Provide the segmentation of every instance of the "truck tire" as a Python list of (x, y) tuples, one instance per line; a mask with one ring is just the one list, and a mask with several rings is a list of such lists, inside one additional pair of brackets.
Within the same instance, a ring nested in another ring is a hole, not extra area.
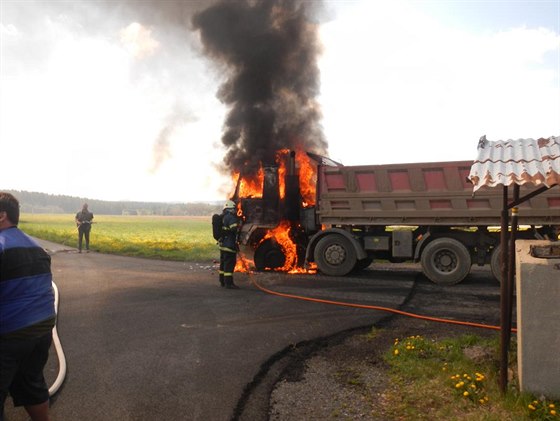
[(440, 285), (452, 285), (460, 282), (469, 274), (472, 263), (471, 257), (467, 248), (460, 242), (451, 238), (439, 238), (428, 243), (422, 252), (421, 258), (421, 262), (424, 274), (433, 282)]
[(272, 270), (283, 267), (287, 261), (283, 250), (279, 244), (271, 238), (262, 242), (255, 251), (254, 256), (254, 263), (257, 271), (264, 271), (268, 269)]
[(354, 268), (357, 262), (356, 252), (350, 240), (339, 234), (329, 234), (320, 239), (314, 251), (314, 259), (320, 272), (330, 276), (344, 276), (351, 272)]
[[(491, 270), (493, 275), (497, 282), (501, 283), (501, 245), (497, 245), (492, 251), (490, 261)], [(515, 275), (514, 278), (515, 280)]]
[(499, 245), (493, 248), (490, 259), (490, 265), (492, 273), (497, 282), (501, 282), (501, 246)]

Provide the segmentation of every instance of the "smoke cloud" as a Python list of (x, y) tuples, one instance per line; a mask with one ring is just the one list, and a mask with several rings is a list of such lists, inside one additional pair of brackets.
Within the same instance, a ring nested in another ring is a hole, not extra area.
[(194, 15), (192, 21), (193, 29), (199, 32), (205, 53), (226, 70), (226, 80), (217, 93), (218, 97), (229, 109), (224, 125), (222, 141), (227, 150), (223, 165), (226, 171), (240, 170), (247, 166), (273, 163), (276, 151), (284, 148), (299, 149), (321, 154), (327, 154), (327, 146), (320, 123), (321, 112), (316, 99), (319, 93), (319, 71), (317, 61), (321, 48), (318, 39), (318, 24), (311, 19), (317, 10), (318, 2), (308, 2), (301, 0), (223, 0)]
[(152, 173), (157, 172), (163, 163), (172, 156), (170, 138), (177, 129), (188, 123), (196, 122), (198, 120), (195, 115), (183, 109), (183, 107), (179, 104), (176, 105), (171, 113), (167, 118), (154, 143), (153, 148), (153, 164), (151, 170)]

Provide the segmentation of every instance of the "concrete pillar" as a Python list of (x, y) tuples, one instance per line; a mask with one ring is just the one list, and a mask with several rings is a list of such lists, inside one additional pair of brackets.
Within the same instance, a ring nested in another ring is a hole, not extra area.
[(517, 240), (516, 245), (516, 282), (517, 290), (518, 366), (520, 386), (521, 391), (545, 396), (551, 399), (560, 399), (560, 258), (538, 258), (531, 255), (531, 246), (538, 247), (553, 245), (560, 248), (560, 242), (556, 242), (533, 240)]

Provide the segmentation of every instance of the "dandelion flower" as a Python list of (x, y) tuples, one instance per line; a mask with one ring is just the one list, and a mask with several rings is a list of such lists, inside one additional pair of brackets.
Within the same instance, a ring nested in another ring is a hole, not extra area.
[(555, 405), (551, 403), (550, 405), (549, 403), (549, 408), (554, 409), (555, 407)]
[(470, 392), (467, 391), (463, 392), (463, 396), (467, 397), (468, 395), (469, 397), (469, 393)]
[(395, 356), (399, 355), (399, 350), (397, 349), (394, 350), (394, 354)]
[(533, 404), (529, 404), (528, 407), (530, 410), (535, 411), (536, 409), (535, 405), (534, 407)]
[(550, 412), (551, 415), (555, 415), (558, 413), (553, 409), (551, 409)]

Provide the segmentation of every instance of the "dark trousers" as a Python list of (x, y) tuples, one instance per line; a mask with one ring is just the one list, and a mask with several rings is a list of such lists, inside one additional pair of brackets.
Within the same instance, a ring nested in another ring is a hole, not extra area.
[(52, 341), (52, 333), (50, 332), (40, 337), (23, 339), (0, 339), (0, 419), (3, 419), (2, 415), (6, 398), (10, 393), (15, 406), (25, 406), (41, 404), (49, 399), (48, 387), (43, 376), (43, 371), (49, 355), (49, 351)]
[(78, 245), (79, 250), (81, 251), (82, 249), (83, 238), (85, 237), (85, 246), (86, 250), (89, 250), (89, 241), (90, 235), (91, 225), (87, 224), (83, 224), (78, 227), (78, 232), (79, 236)]
[(220, 284), (227, 286), (233, 284), (233, 275), (236, 263), (236, 253), (222, 250), (220, 250), (220, 268), (219, 272), (220, 278)]

